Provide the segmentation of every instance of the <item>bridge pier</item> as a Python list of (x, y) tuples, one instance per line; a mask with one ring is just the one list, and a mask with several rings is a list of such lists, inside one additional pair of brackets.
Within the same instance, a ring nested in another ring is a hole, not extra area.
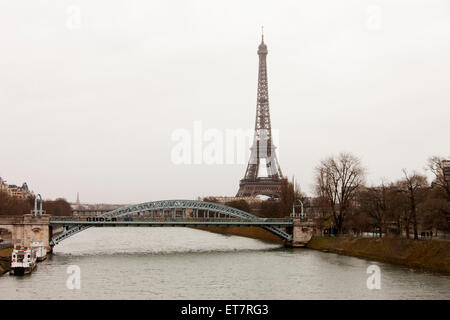
[(7, 229), (11, 234), (11, 241), (13, 245), (19, 245), (27, 247), (30, 247), (32, 241), (41, 241), (46, 248), (48, 252), (51, 252), (51, 248), (50, 243), (51, 237), (50, 216), (46, 215), (35, 216), (30, 214), (22, 216), (12, 216), (0, 217), (0, 229)]
[(314, 233), (314, 227), (312, 222), (308, 221), (303, 221), (299, 218), (293, 218), (292, 237), (292, 241), (286, 241), (285, 246), (294, 248), (299, 247), (305, 247), (312, 237)]

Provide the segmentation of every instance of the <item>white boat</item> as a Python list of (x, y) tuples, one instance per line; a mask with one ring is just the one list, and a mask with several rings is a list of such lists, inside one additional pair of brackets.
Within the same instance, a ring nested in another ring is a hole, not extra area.
[(41, 261), (45, 260), (47, 256), (47, 251), (42, 241), (32, 241), (31, 244), (31, 248), (35, 250), (36, 251), (37, 259), (38, 262)]
[(25, 248), (15, 247), (12, 253), (11, 260), (11, 266), (10, 275), (19, 275), (28, 274), (33, 271), (37, 264), (37, 251), (32, 248)]

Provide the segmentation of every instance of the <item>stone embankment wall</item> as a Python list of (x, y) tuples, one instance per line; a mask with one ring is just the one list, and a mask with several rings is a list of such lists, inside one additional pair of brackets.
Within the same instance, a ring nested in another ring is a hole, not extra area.
[[(420, 270), (450, 274), (450, 241), (428, 240), (399, 239), (395, 238), (345, 238), (313, 237), (306, 246), (307, 248), (346, 255), (375, 260), (412, 267)], [(282, 240), (268, 231), (258, 227), (221, 227), (210, 226), (206, 227), (194, 227), (198, 229), (222, 234), (242, 236), (261, 240), (273, 243), (284, 244)]]
[(261, 240), (272, 243), (284, 244), (284, 241), (277, 236), (268, 231), (265, 230), (259, 227), (233, 226), (226, 227), (210, 226), (205, 227), (195, 227), (193, 228), (208, 231), (221, 234), (242, 236)]
[(307, 248), (370, 259), (402, 265), (427, 271), (450, 274), (450, 241), (428, 240), (420, 240), (393, 238), (343, 238), (315, 237), (308, 243)]
[(0, 228), (3, 232), (7, 232), (11, 233), (11, 242), (15, 245), (21, 245), (27, 247), (29, 247), (32, 241), (38, 241), (42, 242), (49, 252), (50, 248), (50, 228), (49, 224), (50, 220), (50, 216), (44, 215), (36, 217), (29, 214), (22, 216), (11, 216), (13, 217), (3, 216), (0, 217)]

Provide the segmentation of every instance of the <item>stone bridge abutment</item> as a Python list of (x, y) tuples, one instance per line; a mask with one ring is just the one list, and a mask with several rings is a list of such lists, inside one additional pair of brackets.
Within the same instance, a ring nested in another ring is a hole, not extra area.
[(21, 245), (26, 247), (30, 246), (32, 241), (41, 241), (48, 251), (51, 251), (50, 241), (51, 237), (50, 216), (48, 215), (35, 216), (30, 214), (20, 216), (0, 216), (0, 230), (7, 231), (10, 233), (11, 241), (13, 245)]

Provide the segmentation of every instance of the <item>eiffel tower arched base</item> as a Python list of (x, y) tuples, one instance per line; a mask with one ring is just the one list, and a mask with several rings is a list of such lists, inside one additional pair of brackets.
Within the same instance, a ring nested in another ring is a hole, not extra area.
[(281, 188), (284, 178), (278, 178), (274, 179), (270, 178), (259, 178), (255, 179), (244, 179), (240, 180), (240, 185), (239, 190), (236, 197), (254, 197), (260, 195), (262, 195), (279, 198), (281, 194)]

